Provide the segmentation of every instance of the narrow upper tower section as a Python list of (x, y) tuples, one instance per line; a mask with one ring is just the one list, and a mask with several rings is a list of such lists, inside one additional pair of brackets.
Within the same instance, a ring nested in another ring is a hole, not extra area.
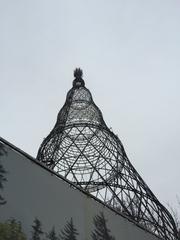
[(160, 203), (132, 165), (127, 156), (120, 140), (105, 124), (101, 111), (95, 104), (92, 98), (90, 91), (85, 87), (85, 83), (82, 78), (83, 74), (81, 69), (75, 69), (74, 76), (73, 87), (68, 91), (65, 103), (58, 115), (56, 124), (48, 136), (44, 140), (41, 145), (38, 152), (37, 159), (45, 165), (99, 199), (116, 210), (122, 213), (130, 218), (134, 221), (163, 239), (170, 240), (175, 240), (177, 237), (177, 230), (173, 219), (171, 215), (164, 206)]
[(100, 110), (95, 104), (92, 98), (92, 96), (89, 90), (85, 87), (85, 83), (83, 79), (82, 78), (83, 74), (82, 69), (78, 68), (74, 70), (74, 75), (75, 79), (73, 81), (73, 86), (68, 92), (66, 97), (66, 101), (64, 105), (60, 111), (58, 115), (57, 120), (55, 127), (55, 129), (63, 129), (66, 127), (71, 126), (75, 124), (83, 126), (88, 125), (86, 124), (102, 126), (106, 128), (106, 125), (103, 119), (102, 114)]

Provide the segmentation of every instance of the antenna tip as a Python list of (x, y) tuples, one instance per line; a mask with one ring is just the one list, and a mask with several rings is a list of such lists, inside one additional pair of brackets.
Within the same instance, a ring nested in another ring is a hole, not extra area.
[(83, 72), (80, 68), (76, 68), (74, 71), (74, 77), (77, 79), (82, 79), (83, 73)]

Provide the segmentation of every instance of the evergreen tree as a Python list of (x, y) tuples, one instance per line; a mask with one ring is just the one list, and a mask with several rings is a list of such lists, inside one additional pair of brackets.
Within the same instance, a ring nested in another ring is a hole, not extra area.
[(72, 218), (71, 218), (70, 222), (67, 222), (66, 226), (65, 224), (64, 230), (62, 230), (59, 236), (60, 238), (60, 240), (77, 240), (76, 236), (79, 235), (76, 228), (74, 226)]
[(4, 155), (7, 155), (7, 151), (5, 150), (4, 145), (1, 141), (0, 143), (0, 157)]
[(21, 225), (20, 222), (15, 221), (17, 220), (12, 219), (10, 220), (9, 220), (4, 223), (0, 223), (0, 240), (26, 240), (26, 236), (25, 235), (22, 231)]
[(32, 224), (33, 231), (32, 232), (32, 236), (31, 240), (41, 240), (41, 235), (43, 235), (42, 226), (41, 222), (36, 218), (35, 217), (34, 224), (33, 226)]
[[(6, 172), (1, 164), (0, 165), (0, 188), (2, 191), (3, 187), (3, 182), (7, 181), (5, 180), (7, 179), (3, 176), (7, 173)], [(2, 205), (6, 203), (6, 202), (2, 196), (0, 194), (0, 205)]]
[(114, 237), (110, 235), (110, 231), (107, 227), (106, 223), (107, 221), (104, 216), (103, 213), (100, 213), (100, 215), (95, 216), (94, 219), (95, 230), (94, 231), (92, 234), (92, 239), (95, 240), (115, 240), (115, 238)]
[(58, 238), (55, 231), (55, 230), (54, 226), (51, 231), (46, 235), (46, 239), (49, 240), (58, 240)]
[[(5, 176), (3, 176), (7, 173), (6, 172), (1, 163), (0, 164), (0, 190), (4, 189), (3, 188), (3, 182), (7, 181), (6, 180)], [(6, 149), (5, 151), (4, 146), (0, 141), (0, 157), (6, 154), (7, 154)], [(6, 203), (6, 202), (2, 196), (0, 194), (0, 205), (2, 205)]]
[[(6, 172), (3, 167), (1, 163), (0, 164), (0, 190), (4, 189), (3, 188), (3, 182), (7, 181), (5, 177), (3, 176), (7, 173)], [(5, 151), (4, 146), (0, 141), (0, 157), (6, 154), (7, 154), (6, 149)], [(6, 202), (2, 196), (0, 194), (0, 205), (5, 204)]]

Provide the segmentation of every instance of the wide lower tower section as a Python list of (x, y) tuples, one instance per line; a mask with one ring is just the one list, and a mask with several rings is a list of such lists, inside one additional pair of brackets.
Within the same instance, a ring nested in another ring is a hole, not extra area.
[(64, 105), (58, 114), (57, 121), (53, 129), (50, 133), (44, 140), (41, 145), (38, 152), (37, 159), (45, 165), (99, 199), (107, 205), (122, 213), (130, 218), (134, 221), (163, 239), (169, 239), (167, 240), (177, 239), (177, 230), (173, 218), (166, 208), (160, 203), (129, 161), (122, 144), (118, 137), (106, 126), (100, 109), (95, 105), (90, 92), (85, 86), (85, 82), (82, 78), (82, 72), (79, 68), (74, 71), (74, 77), (73, 86), (67, 94), (66, 100)]

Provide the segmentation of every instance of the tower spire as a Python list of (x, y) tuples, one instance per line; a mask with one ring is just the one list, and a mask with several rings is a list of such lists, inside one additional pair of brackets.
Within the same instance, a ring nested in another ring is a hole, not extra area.
[(41, 145), (38, 152), (37, 159), (56, 172), (91, 194), (116, 210), (122, 213), (163, 239), (168, 240), (175, 240), (177, 237), (177, 230), (173, 218), (166, 208), (160, 203), (132, 165), (127, 156), (120, 140), (107, 126), (104, 121), (100, 110), (93, 101), (91, 93), (85, 86), (81, 69), (74, 70), (74, 77), (73, 86), (69, 91), (67, 95), (65, 104), (59, 112), (55, 126), (48, 136), (44, 140)]
[(85, 83), (83, 79), (82, 80), (83, 72), (80, 68), (76, 68), (74, 71), (74, 76), (75, 78), (73, 82), (73, 87), (77, 88), (82, 87), (86, 86), (85, 85)]
[(80, 68), (76, 68), (74, 71), (74, 77), (77, 79), (82, 79), (83, 73), (83, 72)]

